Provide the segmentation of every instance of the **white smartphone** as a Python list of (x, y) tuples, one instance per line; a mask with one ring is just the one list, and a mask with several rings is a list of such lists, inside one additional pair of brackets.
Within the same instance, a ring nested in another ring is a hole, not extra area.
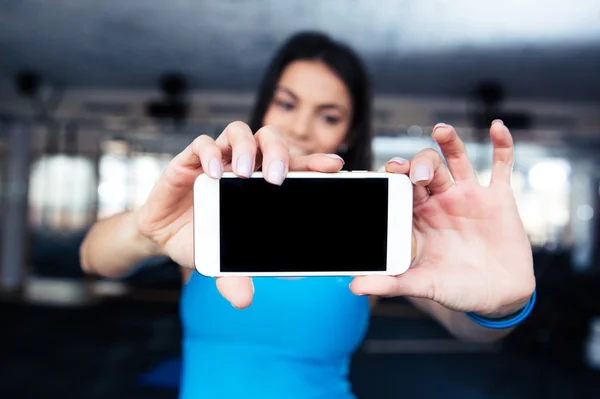
[(198, 177), (194, 186), (194, 253), (196, 269), (205, 276), (271, 276), (286, 277), (319, 276), (396, 275), (404, 273), (411, 263), (413, 188), (408, 176), (383, 172), (342, 171), (338, 173), (289, 172), (281, 187), (268, 183), (258, 171), (246, 180), (228, 172), (219, 181), (204, 174)]

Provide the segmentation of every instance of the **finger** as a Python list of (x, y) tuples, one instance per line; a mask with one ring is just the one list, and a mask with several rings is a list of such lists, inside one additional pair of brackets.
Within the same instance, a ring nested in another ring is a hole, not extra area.
[(326, 173), (334, 173), (340, 171), (344, 164), (344, 160), (339, 156), (335, 154), (313, 154), (306, 156), (300, 156), (291, 158), (289, 170), (294, 171), (312, 171)]
[(216, 143), (222, 148), (224, 147), (231, 148), (232, 154), (232, 168), (235, 174), (241, 177), (250, 177), (254, 169), (256, 154), (257, 156), (257, 143), (251, 130), (244, 122), (232, 122), (226, 127), (221, 135), (217, 138)]
[(439, 194), (444, 192), (454, 184), (448, 170), (442, 161), (440, 154), (436, 151), (432, 149), (425, 149), (418, 153), (413, 159), (410, 164), (410, 177), (412, 182), (417, 186), (426, 186), (431, 194)]
[(454, 127), (442, 123), (436, 125), (433, 130), (432, 137), (438, 144), (443, 154), (451, 174), (455, 181), (462, 181), (466, 180), (477, 181), (476, 175), (472, 165), (467, 155), (465, 144), (459, 137)]
[(388, 172), (400, 174), (404, 174), (408, 175), (410, 171), (410, 161), (400, 157), (394, 157), (387, 162), (384, 169)]
[(269, 182), (276, 185), (281, 185), (286, 177), (289, 168), (290, 156), (290, 152), (285, 140), (279, 131), (275, 128), (271, 126), (265, 126), (258, 131), (255, 135), (262, 158), (262, 169), (265, 173), (265, 179)]
[[(386, 163), (385, 167), (385, 171), (392, 173), (404, 174), (408, 175), (410, 171), (410, 161), (399, 157), (394, 157)], [(424, 202), (428, 199), (430, 195), (428, 189), (424, 186), (414, 186), (413, 191), (413, 205), (415, 206), (420, 204)]]
[(218, 277), (216, 280), (217, 289), (226, 300), (230, 302), (233, 307), (240, 309), (244, 309), (250, 306), (252, 302), (254, 291), (254, 286), (251, 277)]
[(490, 128), (490, 134), (493, 146), (493, 162), (491, 183), (497, 182), (510, 183), (514, 159), (514, 146), (512, 137), (508, 129), (501, 120), (494, 120)]
[(212, 138), (205, 135), (197, 137), (192, 143), (191, 146), (192, 151), (199, 156), (203, 171), (211, 177), (217, 179), (221, 177), (223, 172), (221, 155), (221, 151)]
[(216, 167), (221, 165), (221, 153), (213, 139), (205, 135), (198, 137), (180, 153), (173, 158), (169, 163), (165, 171), (166, 180), (171, 184), (176, 186), (180, 185), (189, 186), (203, 171), (211, 176), (217, 178), (221, 176)]
[(388, 276), (378, 275), (357, 277), (351, 282), (350, 287), (351, 291), (357, 295), (370, 295), (390, 297), (397, 296), (408, 296), (418, 298), (422, 298), (435, 299), (435, 275), (429, 268), (416, 268), (412, 268), (403, 274), (398, 276)]

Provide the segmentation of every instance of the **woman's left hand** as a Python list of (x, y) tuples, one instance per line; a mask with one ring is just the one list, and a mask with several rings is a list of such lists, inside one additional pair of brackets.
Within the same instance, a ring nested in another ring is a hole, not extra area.
[(493, 146), (492, 182), (486, 187), (480, 185), (462, 142), (453, 127), (441, 124), (435, 127), (432, 136), (440, 147), (448, 165), (447, 169), (438, 153), (430, 148), (420, 152), (411, 161), (392, 160), (385, 165), (388, 172), (409, 174), (414, 186), (413, 236), (414, 258), (410, 269), (400, 276), (367, 276), (355, 278), (350, 287), (355, 294), (385, 296), (404, 296), (430, 299), (451, 310), (476, 313), (483, 316), (500, 317), (520, 310), (530, 298), (535, 288), (535, 282), (531, 246), (519, 215), (511, 186), (511, 177), (514, 155), (513, 142), (510, 132), (501, 121), (494, 121), (490, 129)]

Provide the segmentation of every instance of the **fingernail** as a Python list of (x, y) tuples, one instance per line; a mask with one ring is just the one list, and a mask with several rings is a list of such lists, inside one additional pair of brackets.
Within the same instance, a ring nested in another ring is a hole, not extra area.
[(434, 131), (438, 128), (449, 126), (445, 123), (439, 123), (435, 125), (432, 131), (432, 132), (436, 132)]
[(500, 119), (496, 119), (492, 121), (492, 125), (496, 123), (500, 123), (500, 124), (504, 125), (503, 121)]
[(417, 164), (412, 168), (412, 172), (411, 175), (413, 183), (416, 183), (421, 181), (425, 181), (430, 179), (430, 170), (428, 165), (426, 164), (420, 163), (422, 164)]
[(209, 165), (209, 170), (211, 177), (218, 179), (222, 176), (222, 169), (221, 164), (218, 159), (214, 158), (210, 160)]
[(351, 288), (351, 284), (353, 283), (350, 283), (349, 286), (350, 291), (355, 295), (358, 296), (364, 296), (364, 293), (360, 292), (353, 292)]
[(403, 158), (399, 157), (395, 157), (391, 159), (387, 162), (396, 163), (402, 165), (406, 164), (407, 160)]
[(250, 155), (246, 153), (239, 156), (237, 161), (236, 170), (237, 168), (237, 173), (239, 176), (250, 177), (252, 172), (252, 159)]
[(269, 163), (268, 169), (267, 180), (271, 183), (277, 185), (281, 185), (285, 177), (285, 166), (281, 160), (276, 160)]
[(326, 154), (328, 157), (342, 161), (343, 164), (345, 164), (345, 160), (344, 162), (343, 158), (336, 154)]

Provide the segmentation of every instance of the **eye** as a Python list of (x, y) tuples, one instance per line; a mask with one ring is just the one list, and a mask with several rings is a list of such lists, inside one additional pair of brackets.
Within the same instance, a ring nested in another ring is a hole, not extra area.
[(277, 100), (276, 103), (276, 105), (285, 110), (292, 110), (294, 107), (292, 103), (285, 101)]
[(334, 125), (340, 122), (340, 118), (336, 116), (326, 115), (325, 117), (324, 115), (325, 122), (329, 124)]

